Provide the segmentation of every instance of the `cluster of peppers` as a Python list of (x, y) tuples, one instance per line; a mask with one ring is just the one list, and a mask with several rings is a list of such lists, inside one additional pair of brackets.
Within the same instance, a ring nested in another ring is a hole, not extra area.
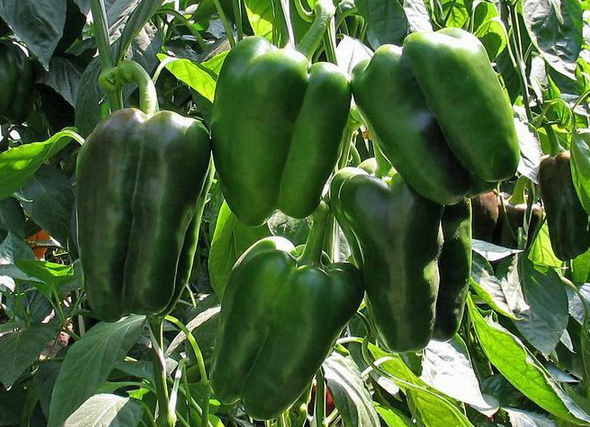
[[(288, 240), (278, 237), (265, 238), (248, 249), (234, 265), (223, 299), (219, 329), (212, 361), (211, 384), (216, 397), (226, 404), (241, 401), (250, 415), (261, 420), (276, 417), (289, 407), (307, 388), (344, 327), (357, 310), (366, 292), (367, 311), (381, 341), (393, 352), (422, 350), (431, 339), (447, 340), (456, 333), (461, 323), (471, 268), (471, 199), (513, 176), (519, 163), (519, 149), (510, 105), (489, 62), (485, 49), (474, 36), (456, 28), (430, 33), (415, 33), (407, 37), (403, 47), (381, 46), (370, 61), (361, 62), (353, 71), (352, 82), (332, 64), (312, 64), (298, 51), (278, 49), (261, 37), (247, 37), (229, 52), (219, 76), (211, 121), (211, 137), (200, 122), (151, 107), (118, 111), (101, 122), (82, 147), (77, 166), (78, 241), (90, 306), (97, 317), (111, 322), (131, 312), (161, 317), (171, 310), (189, 279), (205, 200), (215, 165), (225, 199), (238, 218), (249, 225), (263, 224), (277, 209), (298, 219), (314, 214), (314, 225), (301, 255)], [(370, 168), (346, 167), (337, 171), (329, 184), (329, 208), (322, 200), (323, 190), (340, 157), (348, 156), (341, 143), (353, 96), (375, 143), (396, 170), (384, 178)], [(550, 206), (562, 206), (551, 186), (561, 187), (554, 175), (566, 175), (558, 160), (544, 161), (539, 175), (551, 231), (574, 236)], [(322, 261), (329, 213), (334, 214), (352, 250), (355, 263)], [(570, 257), (584, 248), (556, 247), (557, 256)]]

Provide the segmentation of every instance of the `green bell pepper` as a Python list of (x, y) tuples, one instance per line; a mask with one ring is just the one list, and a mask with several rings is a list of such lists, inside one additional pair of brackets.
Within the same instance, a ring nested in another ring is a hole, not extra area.
[(371, 60), (361, 61), (353, 70), (351, 83), (355, 100), (375, 142), (379, 144), (385, 156), (419, 194), (439, 204), (456, 204), (466, 197), (471, 197), (492, 190), (498, 181), (509, 178), (515, 173), (520, 156), (511, 107), (488, 60), (485, 50), (478, 39), (466, 32), (456, 29), (446, 29), (433, 33), (414, 33), (406, 38), (403, 49), (392, 45), (384, 45), (378, 48)]
[(390, 185), (358, 168), (343, 168), (335, 174), (330, 187), (330, 198), (335, 216), (343, 229), (358, 243), (350, 246), (361, 253), (354, 254), (361, 267), (364, 284), (368, 299), (368, 308), (378, 333), (388, 348), (396, 352), (418, 351), (426, 346), (432, 337), (435, 320), (435, 309), (439, 283), (439, 268), (437, 263), (443, 241), (441, 226), (443, 207), (417, 194), (404, 181), (400, 174), (394, 175)]
[(571, 169), (571, 153), (567, 151), (552, 157), (546, 157), (541, 162), (538, 173), (539, 186), (542, 200), (544, 204), (548, 225), (551, 245), (556, 256), (560, 259), (566, 261), (572, 259), (585, 252), (590, 248), (590, 218), (583, 208), (575, 190)]
[(294, 403), (310, 384), (314, 375), (328, 355), (342, 329), (357, 309), (363, 297), (363, 290), (360, 273), (351, 263), (334, 263), (323, 267), (320, 262), (326, 218), (327, 206), (322, 208), (319, 223), (314, 225), (302, 256), (298, 259), (294, 255), (295, 248), (289, 241), (281, 237), (264, 238), (249, 248), (236, 263), (233, 269), (223, 298), (220, 321), (211, 367), (211, 386), (217, 399), (228, 404), (241, 400), (248, 414), (257, 419), (268, 419), (276, 417)]
[(348, 78), (333, 64), (317, 63), (309, 67), (306, 57), (295, 50), (277, 49), (262, 37), (249, 37), (238, 43), (226, 57), (218, 80), (211, 120), (214, 158), (223, 194), (230, 208), (238, 218), (248, 225), (260, 225), (278, 209), (292, 217), (304, 217), (311, 214), (318, 206), (323, 188), (337, 160), (339, 145), (348, 116), (351, 96)]
[(169, 311), (188, 281), (196, 248), (207, 183), (210, 178), (210, 142), (207, 130), (196, 120), (183, 117), (175, 113), (164, 111), (149, 116), (136, 109), (124, 109), (113, 113), (99, 124), (81, 148), (77, 162), (76, 201), (78, 242), (88, 300), (94, 314), (104, 321), (115, 321), (129, 313), (163, 315)]
[(471, 203), (468, 198), (454, 205), (445, 206), (441, 223), (444, 241), (438, 262), (440, 281), (436, 304), (436, 316), (433, 339), (447, 341), (458, 331), (461, 321), (469, 288), (472, 258), (471, 247), (472, 240), (471, 211)]
[(403, 48), (413, 73), (436, 119), (451, 150), (465, 168), (484, 181), (490, 182), (504, 180), (513, 176), (519, 164), (520, 152), (511, 106), (489, 61), (485, 48), (474, 35), (461, 29), (453, 28), (446, 28), (436, 32), (412, 33), (404, 41)]
[(0, 123), (9, 122), (21, 122), (26, 119), (30, 111), (33, 89), (35, 80), (33, 67), (31, 62), (23, 50), (14, 43), (1, 41), (0, 44)]

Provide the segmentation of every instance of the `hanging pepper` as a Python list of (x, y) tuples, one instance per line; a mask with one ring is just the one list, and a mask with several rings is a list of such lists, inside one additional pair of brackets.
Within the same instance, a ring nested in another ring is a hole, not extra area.
[(223, 300), (211, 371), (211, 385), (216, 397), (222, 402), (229, 404), (241, 400), (248, 414), (257, 419), (270, 419), (282, 413), (309, 387), (314, 375), (328, 355), (342, 329), (357, 309), (363, 297), (363, 291), (360, 273), (351, 263), (336, 263), (322, 266), (320, 262), (328, 209), (326, 205), (322, 204), (302, 255), (297, 259), (294, 254), (295, 248), (288, 240), (280, 237), (271, 237), (260, 240), (248, 249), (236, 263), (232, 271)]
[(31, 100), (34, 84), (34, 72), (33, 67), (29, 59), (21, 48), (14, 43), (1, 41), (0, 44), (0, 123), (9, 122), (21, 122), (25, 120), (30, 112)]
[(454, 205), (445, 206), (441, 223), (443, 234), (443, 245), (438, 264), (440, 276), (440, 281), (436, 304), (436, 318), (433, 337), (438, 340), (449, 340), (458, 331), (461, 321), (469, 288), (472, 258), (471, 247), (472, 240), (471, 217), (471, 203), (468, 198)]
[(364, 284), (368, 299), (368, 308), (380, 336), (389, 349), (396, 352), (418, 351), (427, 345), (433, 334), (436, 301), (439, 285), (439, 268), (437, 262), (442, 246), (441, 222), (443, 207), (417, 194), (405, 182), (400, 174), (394, 175), (389, 185), (380, 179), (368, 175), (365, 171), (355, 168), (343, 168), (335, 174), (330, 187), (330, 196), (335, 216), (343, 229), (348, 230), (347, 240), (350, 236), (359, 243), (351, 246), (360, 253), (354, 255), (361, 266)]
[(333, 64), (317, 63), (309, 67), (307, 58), (296, 50), (278, 49), (262, 37), (249, 37), (238, 43), (229, 53), (220, 72), (212, 114), (213, 154), (223, 194), (230, 208), (238, 218), (248, 225), (260, 225), (278, 209), (291, 216), (300, 218), (311, 214), (318, 206), (323, 188), (337, 160), (339, 144), (349, 112), (351, 95), (347, 77)]
[(538, 176), (539, 186), (546, 213), (549, 230), (551, 245), (556, 256), (563, 261), (570, 260), (587, 251), (590, 247), (590, 218), (583, 208), (575, 190), (571, 170), (571, 159), (570, 152), (566, 151), (552, 157), (547, 157), (542, 160), (539, 169)]
[(200, 122), (165, 110), (149, 116), (136, 109), (124, 109), (114, 113), (102, 121), (88, 138), (80, 151), (77, 162), (76, 198), (78, 243), (84, 274), (85, 286), (90, 306), (97, 317), (106, 321), (114, 321), (130, 313), (161, 315), (170, 310), (188, 281), (196, 248), (205, 195), (203, 190), (209, 174), (210, 144), (207, 131)]
[(498, 181), (509, 178), (515, 173), (519, 161), (520, 153), (510, 105), (489, 62), (485, 49), (476, 37), (460, 29), (444, 29), (433, 33), (412, 33), (405, 39), (403, 49), (386, 44), (377, 49), (372, 59), (358, 64), (352, 73), (352, 87), (355, 100), (376, 142), (379, 143), (388, 159), (404, 178), (420, 195), (440, 204), (454, 204), (466, 198), (492, 190)]

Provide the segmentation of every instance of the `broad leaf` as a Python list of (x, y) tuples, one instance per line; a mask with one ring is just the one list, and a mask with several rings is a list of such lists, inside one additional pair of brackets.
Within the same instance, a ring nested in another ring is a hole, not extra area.
[(537, 234), (533, 243), (528, 252), (529, 259), (536, 264), (556, 268), (562, 268), (565, 263), (556, 257), (551, 246), (548, 226), (546, 221), (545, 221)]
[(24, 238), (25, 230), (25, 217), (20, 203), (14, 198), (6, 198), (0, 201), (0, 239), (4, 239), (9, 232), (10, 232), (19, 237)]
[(346, 426), (379, 427), (379, 419), (372, 402), (371, 396), (365, 386), (358, 368), (351, 358), (346, 358), (334, 352), (323, 364), (325, 379), (334, 399), (335, 404)]
[(92, 328), (78, 341), (70, 348), (66, 356), (53, 390), (48, 423), (49, 427), (60, 427), (68, 417), (105, 382), (109, 374), (116, 364), (123, 359), (144, 329), (146, 317), (133, 315), (114, 323), (108, 323), (102, 322)]
[(51, 324), (40, 324), (26, 327), (23, 329), (4, 335), (0, 339), (0, 382), (7, 388), (11, 387), (21, 374), (36, 360), (39, 355), (48, 345), (51, 340), (56, 337), (57, 329), (55, 325)]
[(49, 69), (49, 61), (62, 35), (66, 17), (67, 4), (66, 0), (0, 0), (0, 15), (10, 26), (18, 36), (38, 59), (45, 69)]
[(400, 45), (409, 30), (409, 24), (404, 9), (398, 0), (356, 0), (356, 5), (360, 14), (364, 19), (368, 26), (367, 38), (373, 50), (383, 44), (395, 44)]
[(476, 251), (472, 252), (471, 287), (476, 291), (477, 295), (485, 301), (492, 308), (505, 316), (513, 319), (517, 319), (517, 317), (508, 303), (499, 279), (494, 274), (493, 268), (487, 260)]
[(524, 338), (540, 351), (547, 355), (554, 350), (566, 328), (569, 320), (568, 309), (568, 300), (565, 286), (558, 274), (552, 269), (548, 269), (544, 272), (537, 268), (525, 257), (518, 256), (518, 274), (525, 298), (529, 308), (521, 313), (521, 319), (513, 322)]
[(71, 139), (77, 136), (71, 131), (65, 130), (54, 135), (44, 142), (38, 142), (22, 145), (5, 151), (0, 154), (0, 199), (11, 196), (14, 192), (24, 186), (34, 175), (41, 165), (67, 145)]
[(397, 409), (390, 407), (386, 407), (376, 402), (374, 403), (376, 411), (379, 415), (385, 422), (388, 427), (414, 427), (415, 425), (411, 420)]
[(423, 31), (429, 32), (433, 30), (428, 9), (424, 0), (403, 0), (403, 6), (408, 23), (410, 32)]
[(445, 20), (444, 26), (447, 27), (462, 28), (467, 21), (469, 17), (469, 13), (465, 4), (464, 0), (442, 0), (442, 9)]
[(272, 42), (273, 40), (273, 32), (278, 30), (273, 28), (277, 21), (272, 7), (273, 2), (266, 0), (245, 0), (244, 3), (249, 21), (255, 35), (258, 36), (263, 37)]
[(449, 400), (446, 396), (429, 386), (415, 375), (398, 354), (388, 353), (378, 348), (373, 345), (369, 345), (369, 349), (379, 366), (406, 394), (411, 403), (411, 408), (415, 417), (421, 419), (423, 423), (428, 426), (474, 427), (462, 411)]
[(341, 40), (336, 49), (337, 63), (340, 70), (350, 76), (353, 68), (361, 61), (366, 59), (370, 59), (373, 54), (371, 50), (363, 44), (360, 40), (344, 35), (343, 35)]
[(472, 320), (479, 343), (490, 362), (510, 383), (528, 398), (547, 411), (559, 418), (575, 423), (585, 422), (590, 424), (590, 416), (581, 409), (559, 386), (546, 370), (520, 340), (491, 319), (484, 319), (469, 297), (468, 302), (470, 319)]
[(72, 213), (74, 206), (74, 194), (70, 180), (57, 169), (47, 166), (42, 166), (28, 184), (24, 186), (20, 192), (22, 206), (27, 215), (65, 247), (71, 239), (72, 221)]
[(229, 51), (224, 51), (207, 61), (202, 63), (196, 63), (188, 59), (175, 58), (162, 54), (157, 55), (161, 62), (165, 64), (166, 69), (172, 73), (176, 78), (189, 86), (211, 102), (213, 102), (218, 74), (224, 59)]
[(208, 262), (208, 267), (211, 280), (211, 285), (220, 300), (222, 297), (233, 266), (241, 254), (245, 252), (251, 245), (262, 238), (271, 235), (267, 225), (256, 227), (250, 227), (242, 223), (231, 211), (225, 201), (220, 209), (211, 245)]
[(528, 0), (523, 2), (523, 14), (526, 27), (531, 40), (540, 51), (552, 68), (575, 81), (575, 64), (582, 46), (582, 10), (581, 3), (577, 0)]
[(76, 57), (68, 56), (55, 56), (50, 61), (49, 71), (41, 76), (39, 83), (46, 85), (62, 96), (70, 105), (74, 106), (77, 98), (81, 77), (84, 71), (85, 67)]
[(122, 427), (134, 427), (138, 425), (141, 420), (143, 408), (139, 403), (130, 399), (111, 394), (98, 394), (91, 397), (82, 404), (64, 423), (64, 427), (85, 427), (89, 426)]
[(424, 351), (422, 366), (422, 374), (420, 378), (428, 384), (455, 399), (467, 403), (486, 416), (491, 417), (498, 409), (498, 404), (493, 398), (484, 396), (481, 391), (478, 379), (475, 374), (466, 345), (459, 335), (455, 335), (449, 342), (443, 342), (431, 341)]

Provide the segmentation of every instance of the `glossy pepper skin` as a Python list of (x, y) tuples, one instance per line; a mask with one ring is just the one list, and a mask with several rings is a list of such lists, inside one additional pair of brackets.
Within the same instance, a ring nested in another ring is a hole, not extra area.
[(403, 50), (408, 59), (412, 72), (437, 120), (447, 143), (453, 153), (465, 168), (478, 176), (481, 180), (490, 182), (504, 180), (513, 176), (518, 166), (520, 154), (511, 106), (501, 87), (497, 77), (491, 66), (485, 49), (475, 36), (463, 30), (454, 28), (446, 28), (436, 32), (412, 33), (404, 40)]
[(397, 352), (417, 351), (425, 347), (432, 337), (435, 319), (435, 309), (439, 283), (439, 270), (437, 262), (442, 246), (441, 220), (443, 207), (417, 194), (404, 181), (400, 174), (395, 175), (389, 185), (357, 168), (343, 168), (335, 174), (330, 187), (330, 197), (334, 213), (341, 227), (348, 230), (347, 237), (352, 234), (358, 243), (359, 254), (354, 257), (360, 261), (363, 280), (368, 299), (368, 307), (379, 335), (390, 350)]
[(124, 109), (114, 113), (102, 121), (88, 138), (80, 151), (77, 162), (76, 200), (78, 244), (84, 273), (84, 281), (91, 309), (98, 318), (112, 322), (129, 313), (156, 315), (164, 314), (172, 307), (188, 280), (194, 256), (203, 206), (201, 192), (207, 179), (210, 159), (210, 141), (207, 131), (198, 121), (165, 111), (148, 116), (136, 109)]
[(340, 142), (350, 107), (350, 87), (347, 77), (332, 64), (317, 63), (309, 67), (307, 59), (297, 51), (277, 49), (262, 37), (249, 37), (238, 43), (228, 55), (220, 72), (212, 114), (213, 154), (223, 194), (230, 208), (238, 218), (248, 225), (260, 225), (278, 209), (290, 216), (301, 218), (310, 215), (318, 205), (323, 188), (336, 162)]
[(436, 304), (436, 317), (433, 338), (437, 340), (445, 341), (450, 339), (458, 331), (463, 315), (466, 299), (469, 289), (472, 255), (471, 250), (472, 236), (471, 221), (472, 215), (470, 199), (465, 199), (456, 204), (444, 207), (441, 225), (443, 233), (443, 244), (441, 254), (438, 262), (440, 281)]
[(221, 402), (229, 404), (241, 400), (248, 414), (257, 419), (268, 419), (276, 417), (289, 407), (304, 391), (328, 354), (342, 329), (358, 308), (364, 294), (360, 273), (351, 263), (337, 263), (326, 266), (300, 265), (292, 254), (295, 249), (291, 242), (281, 237), (270, 237), (261, 240), (249, 248), (236, 263), (233, 269), (223, 298), (219, 327), (212, 361), (211, 385), (215, 395)]
[(353, 70), (351, 84), (355, 100), (370, 130), (374, 140), (379, 143), (388, 159), (409, 184), (421, 195), (440, 204), (452, 204), (461, 201), (469, 189), (470, 173), (460, 164), (447, 145), (434, 115), (428, 106), (401, 48), (393, 45), (383, 45), (376, 50), (372, 59), (361, 62)]
[(555, 255), (560, 259), (566, 261), (574, 258), (587, 251), (590, 246), (590, 218), (583, 208), (575, 190), (571, 170), (571, 154), (567, 151), (552, 157), (546, 157), (541, 162), (538, 173), (538, 178), (542, 201), (543, 201), (547, 218), (551, 243)]
[(11, 122), (21, 122), (25, 120), (28, 115), (31, 103), (31, 97), (35, 80), (33, 67), (29, 59), (21, 48), (14, 44), (9, 42), (0, 42), (0, 123)]

